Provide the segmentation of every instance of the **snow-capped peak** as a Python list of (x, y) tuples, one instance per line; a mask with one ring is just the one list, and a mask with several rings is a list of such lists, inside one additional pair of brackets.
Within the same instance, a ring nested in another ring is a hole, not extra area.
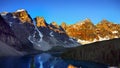
[(24, 9), (20, 9), (15, 12), (18, 12), (27, 11)]
[(3, 17), (4, 16), (9, 13), (7, 12), (3, 12), (1, 13), (0, 13)]

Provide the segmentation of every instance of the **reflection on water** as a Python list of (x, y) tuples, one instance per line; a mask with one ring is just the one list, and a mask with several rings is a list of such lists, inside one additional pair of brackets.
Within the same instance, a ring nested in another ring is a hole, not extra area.
[(36, 67), (34, 68), (108, 68), (108, 66), (103, 64), (91, 62), (86, 61), (82, 61), (70, 60), (63, 60), (59, 57), (55, 57), (49, 54), (45, 53), (35, 56), (35, 65)]
[(44, 53), (36, 56), (35, 57), (35, 68), (67, 68), (68, 64), (64, 62), (61, 58), (51, 56), (50, 54)]
[(83, 61), (67, 60), (63, 60), (59, 57), (52, 56), (52, 55), (47, 53), (43, 53), (41, 54), (33, 56), (35, 57), (31, 56), (19, 57), (8, 57), (0, 58), (0, 68), (109, 68), (105, 65), (96, 63), (87, 62)]

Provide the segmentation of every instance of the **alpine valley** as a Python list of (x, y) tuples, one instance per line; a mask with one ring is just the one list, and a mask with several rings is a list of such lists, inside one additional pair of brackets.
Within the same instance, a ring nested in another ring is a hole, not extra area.
[[(28, 12), (24, 9), (21, 9), (14, 12), (1, 12), (0, 15), (0, 57), (6, 56), (19, 56), (32, 55), (42, 53), (60, 53), (60, 56), (64, 59), (69, 59), (69, 62), (70, 66), (69, 64), (68, 68), (73, 68), (80, 67), (80, 66), (75, 64), (70, 63), (71, 60), (70, 59), (75, 60), (89, 61), (104, 64), (106, 64), (106, 66), (116, 66), (120, 65), (120, 24), (116, 24), (108, 21), (106, 20), (105, 19), (98, 23), (99, 24), (94, 25), (90, 19), (88, 19), (88, 18), (83, 21), (78, 22), (74, 24), (67, 24), (64, 22), (61, 23), (61, 25), (59, 25), (55, 22), (48, 24), (44, 18), (45, 17), (41, 17), (37, 16), (36, 18), (32, 19), (32, 18)], [(49, 54), (42, 54), (43, 58), (45, 56), (51, 57)], [(90, 68), (99, 68), (94, 66)], [(64, 60), (59, 60), (62, 62)], [(80, 62), (83, 63), (85, 62)], [(82, 68), (82, 63), (81, 65)], [(52, 68), (54, 67), (49, 67)]]

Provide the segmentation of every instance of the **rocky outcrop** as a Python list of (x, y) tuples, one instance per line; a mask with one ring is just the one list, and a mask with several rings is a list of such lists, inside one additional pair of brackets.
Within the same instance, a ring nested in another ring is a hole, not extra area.
[(62, 21), (61, 26), (64, 30), (66, 30), (68, 25), (64, 22), (63, 23)]
[[(102, 20), (100, 23), (97, 24), (96, 26), (98, 31), (97, 32), (100, 32), (98, 33), (101, 37), (105, 37), (108, 36), (109, 38), (119, 38), (120, 37), (120, 26), (118, 24), (115, 24), (106, 20)], [(100, 33), (101, 32), (101, 33)]]
[(102, 63), (112, 66), (118, 66), (120, 63), (120, 41), (119, 43), (120, 39), (115, 39), (111, 40), (105, 41), (93, 43), (91, 44), (87, 44), (87, 45), (74, 48), (72, 48), (68, 50), (61, 55), (63, 59), (69, 59), (80, 60), (91, 61), (95, 62)]
[(58, 33), (65, 33), (64, 29), (60, 26), (59, 25), (58, 26), (56, 22), (52, 22), (51, 24), (50, 22), (49, 29), (54, 31)]
[(13, 12), (13, 15), (17, 17), (18, 19), (19, 17), (19, 20), (23, 23), (27, 22), (28, 23), (32, 23), (32, 20), (30, 16), (27, 12), (27, 11), (23, 9), (19, 9), (21, 10), (17, 10), (16, 12)]
[(47, 27), (48, 25), (43, 17), (37, 17), (35, 18), (36, 24), (36, 26), (39, 27)]
[(59, 28), (59, 24), (58, 26), (56, 22), (52, 22), (50, 25), (54, 28), (60, 29)]

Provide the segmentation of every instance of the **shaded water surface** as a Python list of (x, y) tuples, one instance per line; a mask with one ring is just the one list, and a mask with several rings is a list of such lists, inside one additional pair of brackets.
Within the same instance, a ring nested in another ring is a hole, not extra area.
[(82, 61), (68, 60), (64, 60), (59, 57), (53, 56), (51, 54), (47, 53), (41, 53), (43, 54), (34, 55), (36, 56), (31, 56), (17, 57), (4, 57), (0, 58), (0, 68), (70, 68), (74, 67), (81, 68), (79, 67), (84, 68), (108, 68), (107, 65), (96, 63), (92, 62)]

